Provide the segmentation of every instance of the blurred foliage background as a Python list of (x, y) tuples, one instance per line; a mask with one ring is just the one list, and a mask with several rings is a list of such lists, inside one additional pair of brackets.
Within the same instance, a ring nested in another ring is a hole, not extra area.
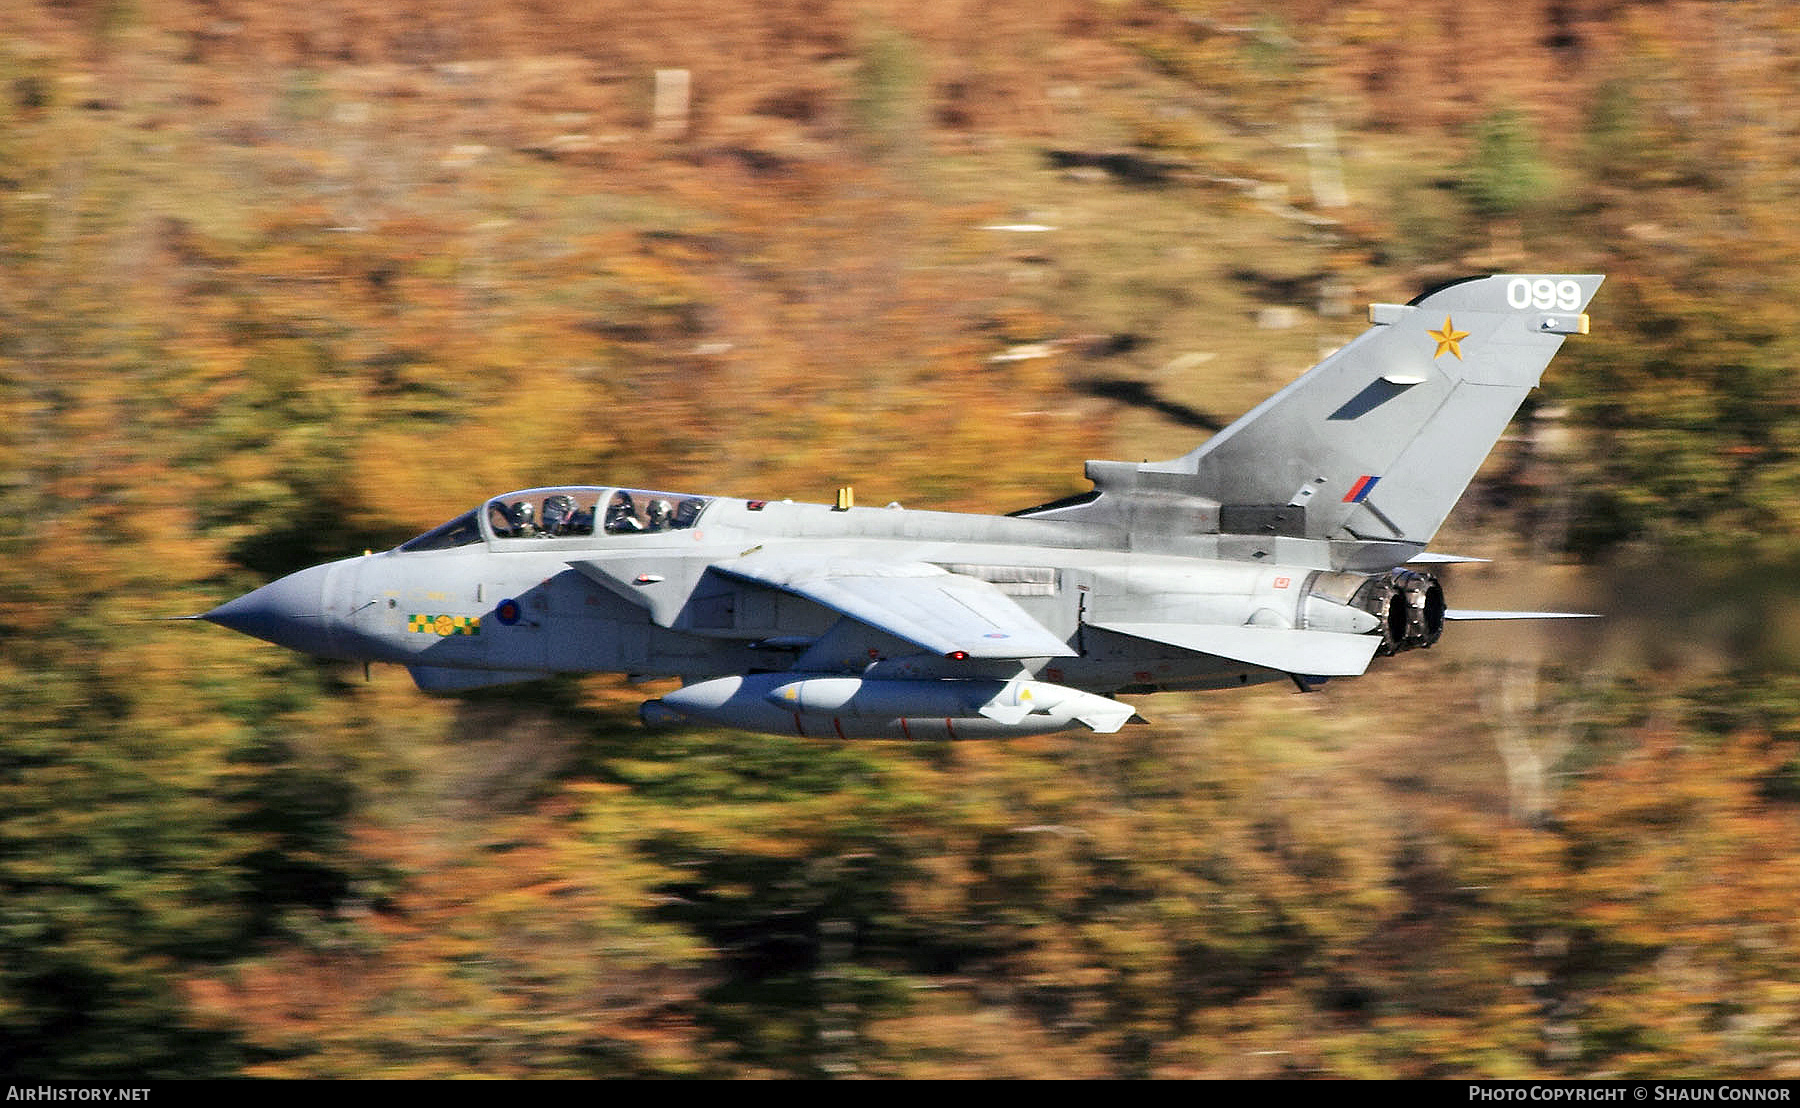
[[(759, 2), (0, 0), (0, 1070), (31, 1079), (258, 1076), (1800, 1076), (1800, 686), (1799, 524), (1800, 10), (1780, 0), (767, 0)], [(1598, 608), (1602, 628), (1474, 631), (1324, 695), (1157, 696), (1141, 705), (1154, 727), (970, 746), (835, 745), (695, 730), (651, 737), (634, 724), (640, 692), (600, 677), (428, 700), (398, 672), (321, 665), (204, 626), (163, 624), (303, 565), (401, 541), (501, 489), (580, 481), (819, 500), (854, 480), (865, 501), (1000, 512), (1080, 490), (1083, 458), (1178, 455), (1358, 331), (1364, 301), (1406, 299), (1443, 278), (1500, 270), (1607, 273), (1591, 337), (1571, 342), (1438, 545), (1503, 560), (1451, 578), (1458, 604)], [(686, 112), (657, 111), (657, 70), (688, 72)]]

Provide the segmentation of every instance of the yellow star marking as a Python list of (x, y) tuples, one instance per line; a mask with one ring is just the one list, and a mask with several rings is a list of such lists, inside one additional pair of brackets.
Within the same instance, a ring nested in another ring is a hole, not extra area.
[(1437, 358), (1448, 352), (1454, 355), (1458, 360), (1462, 360), (1460, 341), (1468, 336), (1468, 332), (1455, 330), (1451, 316), (1447, 315), (1441, 331), (1428, 331), (1427, 334), (1436, 341), (1437, 345), (1433, 357)]

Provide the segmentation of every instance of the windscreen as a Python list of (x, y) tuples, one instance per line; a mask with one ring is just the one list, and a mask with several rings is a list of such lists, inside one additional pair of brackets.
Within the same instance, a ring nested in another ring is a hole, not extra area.
[(445, 549), (475, 544), (483, 540), (475, 511), (470, 511), (423, 534), (401, 545), (398, 549), (403, 552), (414, 552)]

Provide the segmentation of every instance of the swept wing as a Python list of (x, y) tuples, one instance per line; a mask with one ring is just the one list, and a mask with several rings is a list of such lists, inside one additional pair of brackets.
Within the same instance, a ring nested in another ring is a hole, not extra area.
[(786, 553), (757, 553), (711, 565), (716, 573), (800, 596), (939, 655), (961, 654), (971, 658), (1074, 657), (1076, 652), (990, 583), (922, 562), (872, 560), (848, 556), (805, 556)]

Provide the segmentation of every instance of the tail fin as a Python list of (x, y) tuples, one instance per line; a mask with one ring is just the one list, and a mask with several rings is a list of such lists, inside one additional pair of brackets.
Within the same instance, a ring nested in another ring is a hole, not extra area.
[[(1497, 275), (1449, 284), (1404, 305), (1373, 305), (1370, 329), (1192, 452), (1171, 461), (1144, 464), (1088, 463), (1100, 494), (1119, 493), (1129, 500), (1178, 498), (1217, 504), (1217, 531), (1423, 545), (1431, 539), (1567, 335), (1587, 333), (1585, 309), (1604, 278), (1599, 275)], [(1122, 517), (1134, 521), (1142, 515), (1127, 508)], [(1187, 516), (1197, 522), (1205, 516), (1191, 509)]]

